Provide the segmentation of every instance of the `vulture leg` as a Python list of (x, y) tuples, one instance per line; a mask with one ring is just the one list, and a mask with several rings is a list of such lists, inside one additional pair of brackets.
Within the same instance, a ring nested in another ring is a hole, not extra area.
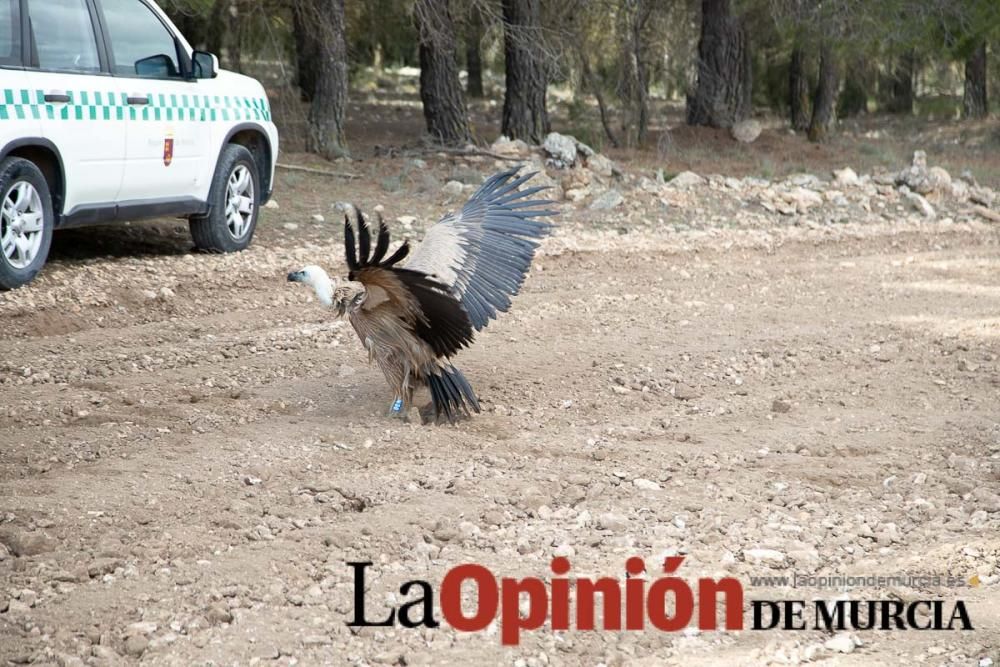
[(403, 399), (397, 397), (392, 404), (391, 404), (387, 413), (387, 417), (391, 419), (396, 419), (405, 424), (410, 423), (408, 406), (404, 404)]
[(382, 369), (388, 383), (394, 393), (394, 399), (389, 408), (387, 415), (391, 418), (397, 418), (406, 423), (410, 422), (408, 418), (410, 409), (413, 404), (414, 380), (410, 361), (398, 354), (393, 353), (379, 360), (379, 365)]
[(407, 361), (401, 358), (394, 351), (386, 354), (375, 354), (376, 363), (382, 371), (389, 386), (393, 392), (394, 399), (387, 412), (387, 416), (398, 418), (404, 422), (408, 422), (408, 414), (412, 399), (412, 390), (409, 385), (409, 365)]
[(412, 404), (412, 396), (413, 390), (407, 383), (402, 386), (397, 388), (396, 396), (393, 402), (389, 407), (388, 416), (397, 418), (406, 423), (409, 421), (408, 416), (410, 408)]

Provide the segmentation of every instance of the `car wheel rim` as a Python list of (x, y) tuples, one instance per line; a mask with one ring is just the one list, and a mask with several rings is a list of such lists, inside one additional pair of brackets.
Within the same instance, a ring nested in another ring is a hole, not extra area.
[(42, 244), (44, 229), (44, 213), (40, 195), (34, 186), (26, 181), (19, 181), (9, 188), (3, 198), (0, 214), (0, 249), (7, 263), (17, 269), (25, 269), (33, 263), (38, 254)]
[(225, 212), (228, 230), (233, 239), (241, 240), (249, 233), (254, 213), (254, 183), (249, 168), (243, 165), (237, 165), (232, 171), (228, 179), (227, 190), (226, 208)]

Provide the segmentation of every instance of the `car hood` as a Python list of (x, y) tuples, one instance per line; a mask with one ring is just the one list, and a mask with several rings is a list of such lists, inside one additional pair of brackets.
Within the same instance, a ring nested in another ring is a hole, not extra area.
[(246, 96), (257, 96), (266, 97), (263, 86), (255, 79), (251, 77), (227, 70), (220, 69), (217, 73), (216, 78), (212, 80), (213, 84), (229, 94), (234, 94)]

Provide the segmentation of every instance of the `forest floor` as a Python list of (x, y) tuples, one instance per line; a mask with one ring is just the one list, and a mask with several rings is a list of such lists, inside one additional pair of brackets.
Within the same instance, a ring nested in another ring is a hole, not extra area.
[[(275, 208), (264, 208), (253, 247), (235, 256), (194, 255), (184, 222), (170, 221), (59, 232), (48, 267), (31, 287), (0, 296), (0, 519), (0, 664), (265, 664), (752, 665), (809, 663), (847, 665), (983, 665), (1000, 662), (1000, 227), (964, 197), (927, 195), (936, 212), (928, 219), (890, 184), (832, 182), (830, 167), (871, 171), (849, 154), (809, 167), (813, 176), (713, 179), (682, 188), (659, 184), (641, 160), (615, 153), (625, 177), (592, 179), (585, 199), (560, 204), (562, 215), (514, 306), (455, 360), (482, 398), (483, 413), (450, 427), (403, 424), (385, 417), (391, 397), (352, 332), (285, 275), (309, 262), (342, 272), (341, 200), (382, 210), (395, 235), (415, 238), (501, 164), (440, 154), (376, 157), (324, 167), (360, 174), (352, 180), (279, 170)], [(683, 554), (682, 578), (736, 576), (749, 600), (834, 598), (924, 600), (965, 601), (974, 631), (863, 631), (833, 635), (818, 630), (718, 632), (523, 631), (519, 647), (502, 647), (496, 623), (483, 632), (348, 627), (354, 594), (350, 561), (373, 561), (367, 583), (368, 614), (374, 619), (411, 597), (397, 594), (404, 580), (427, 579), (438, 591), (445, 572), (462, 563), (483, 563), (499, 577), (547, 576), (553, 555), (569, 556), (575, 576), (623, 577), (626, 558), (642, 556), (654, 577), (664, 555)], [(751, 576), (940, 576), (943, 580), (832, 588), (753, 583)], [(743, 177), (747, 165), (723, 156), (696, 171)], [(623, 196), (608, 210), (595, 205), (605, 187)], [(292, 153), (283, 162), (312, 163)], [(465, 182), (461, 195), (444, 183)]]
[[(663, 169), (668, 175), (689, 169), (699, 173), (724, 173), (728, 176), (778, 178), (801, 172), (822, 173), (849, 165), (862, 174), (878, 169), (895, 169), (908, 162), (914, 150), (923, 148), (935, 162), (956, 175), (968, 170), (977, 180), (1000, 188), (1000, 127), (995, 119), (956, 122), (945, 118), (877, 114), (861, 115), (842, 120), (828, 143), (816, 144), (808, 142), (803, 134), (790, 131), (784, 118), (763, 114), (756, 116), (765, 129), (758, 140), (749, 145), (733, 141), (727, 130), (685, 125), (683, 104), (655, 100), (651, 102), (649, 137), (645, 148), (612, 147), (599, 124), (597, 109), (589, 105), (575, 110), (567, 105), (553, 103), (550, 111), (554, 128), (584, 141), (596, 149), (625, 164), (633, 171)], [(352, 154), (360, 158), (417, 148), (425, 126), (415, 80), (407, 85), (404, 80), (391, 82), (397, 87), (393, 93), (378, 91), (358, 95), (349, 109), (347, 126)], [(500, 99), (470, 101), (469, 112), (473, 134), (480, 143), (493, 141), (499, 134)], [(301, 150), (307, 107), (280, 99), (277, 112), (283, 116), (284, 139), (291, 150)], [(615, 118), (611, 126), (620, 144), (626, 139)]]

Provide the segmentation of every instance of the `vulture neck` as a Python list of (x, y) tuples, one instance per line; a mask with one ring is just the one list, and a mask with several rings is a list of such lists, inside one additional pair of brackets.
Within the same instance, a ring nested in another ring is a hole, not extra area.
[(317, 296), (321, 303), (327, 306), (331, 306), (333, 302), (333, 296), (334, 286), (330, 278), (326, 272), (320, 269), (310, 282)]

